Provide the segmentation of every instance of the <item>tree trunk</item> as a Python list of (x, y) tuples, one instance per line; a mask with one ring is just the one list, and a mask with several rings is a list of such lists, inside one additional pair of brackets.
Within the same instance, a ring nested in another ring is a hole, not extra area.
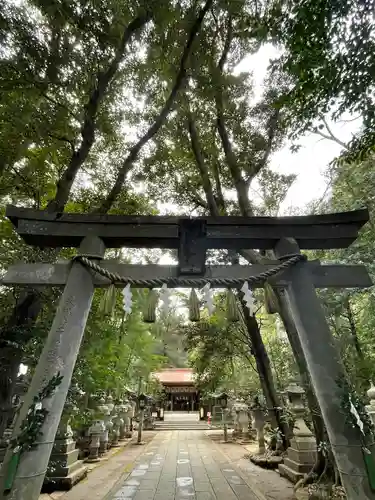
[[(56, 183), (56, 192), (54, 197), (48, 204), (46, 212), (63, 212), (69, 197), (76, 176), (89, 154), (95, 141), (96, 119), (100, 106), (108, 92), (111, 83), (115, 77), (125, 53), (126, 48), (135, 33), (139, 32), (151, 18), (151, 12), (145, 11), (131, 21), (129, 25), (125, 27), (117, 50), (105, 71), (99, 71), (96, 76), (95, 83), (90, 91), (87, 102), (83, 108), (83, 120), (81, 128), (81, 143), (79, 148), (74, 150), (66, 168)], [(27, 290), (14, 309), (11, 317), (5, 326), (0, 330), (0, 347), (2, 351), (0, 357), (2, 368), (0, 372), (0, 413), (8, 407), (12, 397), (18, 371), (19, 364), (22, 359), (22, 347), (28, 340), (36, 319), (41, 309), (41, 303), (39, 294), (32, 290)], [(20, 346), (14, 346), (14, 355), (9, 359), (2, 361), (8, 355), (4, 348), (17, 342), (18, 337)], [(58, 256), (58, 249), (47, 250), (48, 260), (52, 261)], [(7, 418), (5, 413), (0, 419), (3, 423)], [(40, 251), (38, 258), (40, 261)]]
[(255, 316), (251, 316), (249, 310), (241, 301), (249, 342), (253, 352), (256, 361), (257, 369), (259, 375), (263, 393), (265, 397), (272, 424), (274, 428), (279, 428), (282, 434), (283, 443), (285, 450), (289, 445), (289, 440), (290, 432), (287, 424), (282, 418), (281, 405), (275, 387), (269, 358), (265, 348)]
[[(327, 434), (317, 399), (313, 390), (307, 365), (293, 318), (292, 318), (284, 297), (283, 291), (274, 290), (278, 302), (279, 310), (279, 314), (288, 337), (299, 372), (302, 387), (305, 391), (308, 407), (310, 411), (317, 445), (322, 442), (327, 440)], [(312, 472), (316, 473), (323, 470), (326, 459), (322, 451), (318, 451), (317, 460)]]

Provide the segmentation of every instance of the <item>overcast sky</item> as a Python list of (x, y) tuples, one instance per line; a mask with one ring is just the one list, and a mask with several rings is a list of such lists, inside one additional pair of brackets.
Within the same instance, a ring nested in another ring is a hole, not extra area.
[[(309, 202), (322, 197), (326, 190), (327, 185), (324, 173), (330, 161), (339, 155), (341, 148), (338, 144), (320, 137), (314, 134), (308, 134), (297, 142), (302, 146), (298, 153), (290, 153), (290, 147), (291, 143), (287, 143), (285, 147), (273, 155), (271, 162), (271, 166), (275, 171), (286, 174), (296, 173), (298, 178), (290, 190), (282, 207), (283, 213), (287, 212), (289, 207), (303, 207)], [(277, 57), (277, 52), (271, 45), (266, 45), (256, 54), (244, 59), (238, 67), (236, 71), (252, 71), (254, 80), (256, 97), (260, 96), (262, 89), (262, 83), (265, 78), (270, 59)], [(360, 125), (359, 121), (330, 124), (333, 133), (344, 142), (348, 142)]]

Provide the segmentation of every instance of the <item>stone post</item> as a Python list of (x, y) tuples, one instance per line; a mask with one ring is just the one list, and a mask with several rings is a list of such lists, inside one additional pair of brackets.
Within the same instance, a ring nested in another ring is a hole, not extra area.
[(371, 381), (371, 385), (370, 388), (367, 392), (367, 395), (370, 401), (370, 404), (365, 407), (365, 408), (367, 412), (370, 417), (373, 424), (375, 427), (375, 387)]
[(287, 451), (287, 455), (284, 459), (284, 463), (279, 465), (279, 471), (282, 476), (286, 477), (295, 483), (311, 470), (315, 463), (317, 454), (316, 441), (314, 436), (307, 426), (304, 420), (305, 406), (304, 408), (303, 396), (305, 392), (297, 383), (293, 382), (286, 388), (289, 400), (289, 406), (295, 420), (293, 431), (293, 436), (291, 440), (291, 445)]
[(228, 441), (228, 433), (227, 416), (228, 410), (227, 408), (223, 408), (222, 415), (223, 434), (223, 438), (225, 443), (229, 442)]
[(266, 422), (266, 418), (264, 413), (262, 409), (258, 407), (254, 407), (251, 411), (253, 418), (253, 426), (256, 431), (257, 435), (258, 447), (257, 455), (264, 455), (266, 451), (264, 431), (264, 427)]
[(245, 442), (249, 441), (250, 436), (249, 435), (249, 416), (248, 412), (249, 410), (248, 406), (246, 403), (242, 402), (241, 406), (239, 409), (239, 415), (240, 435), (242, 436), (242, 440)]
[(141, 410), (140, 408), (140, 414), (138, 426), (137, 442), (137, 446), (138, 445), (144, 444), (142, 442), (142, 435), (144, 416), (144, 411), (146, 411), (142, 408)]
[[(38, 500), (63, 409), (91, 305), (94, 289), (91, 270), (87, 268), (78, 262), (74, 262), (71, 267), (64, 291), (61, 297), (51, 329), (47, 338), (27, 394), (14, 430), (14, 439), (21, 433), (21, 427), (28, 413), (30, 407), (42, 388), (55, 376), (59, 373), (63, 377), (61, 383), (51, 396), (42, 402), (43, 407), (48, 413), (43, 424), (36, 448), (21, 454), (15, 477), (11, 490), (6, 496), (7, 500)], [(88, 236), (82, 242), (79, 253), (94, 259), (101, 259), (105, 251), (104, 243), (97, 236)], [(4, 465), (0, 472), (0, 498), (3, 498), (4, 485), (7, 477), (9, 463), (13, 455), (13, 450), (9, 448), (4, 461)]]

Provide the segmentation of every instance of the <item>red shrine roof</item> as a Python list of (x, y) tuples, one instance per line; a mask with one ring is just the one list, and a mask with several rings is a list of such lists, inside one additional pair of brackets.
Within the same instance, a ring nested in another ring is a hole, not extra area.
[(194, 385), (194, 374), (192, 368), (171, 368), (163, 370), (157, 372), (153, 372), (152, 376), (160, 381), (164, 385), (190, 385), (190, 386)]

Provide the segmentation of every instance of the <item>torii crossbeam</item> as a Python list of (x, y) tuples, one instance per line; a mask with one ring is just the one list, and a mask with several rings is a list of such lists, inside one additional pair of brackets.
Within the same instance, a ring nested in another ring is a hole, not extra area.
[[(25, 242), (40, 247), (79, 247), (79, 254), (104, 269), (126, 276), (136, 286), (144, 286), (145, 280), (158, 280), (174, 286), (195, 286), (209, 280), (213, 286), (225, 286), (225, 280), (245, 280), (269, 270), (304, 249), (346, 248), (357, 238), (359, 230), (368, 220), (367, 210), (317, 216), (276, 218), (270, 217), (213, 217), (192, 218), (70, 214), (52, 213), (8, 206), (6, 213)], [(321, 265), (318, 261), (297, 261), (294, 265), (270, 278), (270, 283), (285, 293), (289, 308), (294, 319), (315, 392), (319, 402), (347, 496), (352, 500), (375, 499), (368, 482), (360, 442), (360, 430), (352, 427), (342, 412), (340, 379), (344, 377), (343, 367), (335, 349), (333, 339), (315, 291), (315, 287), (366, 287), (372, 284), (364, 266)], [(20, 425), (39, 389), (59, 371), (63, 377), (62, 383), (52, 397), (43, 402), (48, 414), (36, 450), (21, 455), (14, 486), (7, 498), (11, 500), (37, 500), (42, 484), (79, 350), (95, 287), (109, 286), (111, 281), (77, 261), (63, 263), (19, 264), (10, 267), (1, 280), (3, 285), (40, 286), (65, 286), (52, 326), (15, 428), (15, 436), (20, 430)], [(133, 266), (102, 260), (106, 247), (169, 248), (178, 250), (178, 266)], [(244, 249), (273, 250), (279, 260), (262, 265), (242, 266), (218, 266), (206, 267), (206, 251), (211, 248), (240, 251)], [(11, 449), (4, 461), (9, 464)]]

